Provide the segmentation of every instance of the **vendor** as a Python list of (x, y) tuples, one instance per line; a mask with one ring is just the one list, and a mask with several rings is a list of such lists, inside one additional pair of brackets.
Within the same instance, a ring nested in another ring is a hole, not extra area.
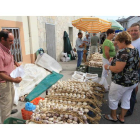
[(16, 83), (22, 82), (20, 81), (23, 80), (19, 77), (15, 78), (10, 77), (10, 73), (15, 69), (14, 63), (17, 67), (18, 66), (20, 65), (16, 62), (14, 62), (13, 56), (10, 51), (10, 49), (13, 43), (14, 39), (14, 37), (12, 33), (11, 33), (7, 30), (4, 30), (0, 31), (0, 99), (1, 117), (1, 122), (4, 123), (4, 120), (8, 118), (10, 116), (11, 112), (12, 114), (17, 112), (17, 110), (12, 110), (14, 100), (15, 90), (14, 92), (13, 82)]
[(85, 45), (85, 44), (82, 39), (83, 35), (80, 31), (78, 34), (78, 37), (76, 41), (76, 46), (78, 57), (77, 63), (77, 67), (79, 67), (81, 64), (83, 56), (83, 52)]

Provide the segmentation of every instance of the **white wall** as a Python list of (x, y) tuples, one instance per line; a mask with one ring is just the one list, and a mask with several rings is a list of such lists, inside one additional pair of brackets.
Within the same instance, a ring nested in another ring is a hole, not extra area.
[(45, 23), (47, 23), (54, 24), (55, 26), (56, 45), (56, 55), (57, 61), (60, 61), (60, 57), (61, 53), (63, 50), (63, 39), (64, 31), (66, 31), (69, 35), (69, 27), (73, 27), (73, 48), (75, 47), (75, 43), (77, 38), (77, 33), (78, 35), (79, 30), (72, 26), (71, 22), (81, 17), (71, 16), (43, 16), (45, 17), (41, 16), (38, 16), (37, 19), (38, 25), (38, 29), (39, 35), (38, 33), (39, 43), (39, 47), (44, 49), (45, 51), (47, 50), (46, 41), (46, 34)]
[(25, 51), (26, 55), (30, 54), (31, 53), (30, 50), (30, 44), (29, 33), (28, 20), (27, 16), (23, 16), (22, 18), (23, 26), (24, 40), (25, 47)]
[(31, 16), (27, 19), (29, 19), (29, 26), (30, 30), (29, 28), (30, 35), (30, 39), (31, 43), (30, 41), (31, 50), (31, 54), (37, 53), (36, 52), (39, 48), (39, 41), (38, 34), (38, 30), (37, 26), (38, 28), (37, 23), (37, 17), (33, 16)]
[(22, 22), (22, 17), (20, 16), (0, 16), (0, 19), (4, 20), (17, 21)]

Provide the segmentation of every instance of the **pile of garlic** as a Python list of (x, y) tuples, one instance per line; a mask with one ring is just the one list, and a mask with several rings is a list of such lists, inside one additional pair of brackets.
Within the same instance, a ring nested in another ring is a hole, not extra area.
[[(60, 101), (56, 100), (53, 100), (49, 101), (46, 97), (45, 100), (41, 100), (39, 101), (39, 105), (36, 106), (36, 109), (34, 113), (32, 114), (31, 119), (32, 121), (50, 124), (55, 123), (61, 124), (62, 123), (71, 123), (75, 124), (82, 123), (87, 123), (87, 118), (85, 114), (89, 112), (89, 110), (85, 108), (85, 109), (79, 106), (80, 107), (72, 106), (77, 103), (76, 102), (71, 105), (71, 101), (64, 101), (67, 104), (63, 105), (62, 102), (63, 102), (61, 99)], [(86, 101), (85, 103), (84, 101), (83, 105), (87, 105)], [(79, 102), (78, 105), (80, 105), (83, 103)], [(79, 120), (83, 119), (83, 121), (82, 122)]]
[(102, 60), (102, 54), (96, 53), (94, 55), (93, 53), (90, 57), (88, 63), (87, 61), (87, 65), (91, 67), (95, 67), (102, 68), (103, 63)]
[[(38, 105), (36, 105), (36, 109), (34, 113), (33, 113), (31, 117), (31, 121), (38, 123), (51, 124), (55, 123), (62, 124), (84, 124), (88, 124), (88, 119), (93, 122), (91, 123), (96, 123), (100, 120), (101, 116), (98, 101), (96, 101), (95, 96), (93, 92), (93, 87), (91, 86), (96, 86), (96, 84), (92, 82), (85, 83), (73, 81), (69, 80), (70, 81), (59, 81), (49, 89), (48, 94), (45, 98), (44, 100), (40, 100)], [(90, 111), (91, 111), (95, 113), (96, 115), (93, 119), (86, 114)], [(90, 107), (91, 103), (94, 107), (95, 108)], [(97, 90), (95, 94), (99, 94)]]
[(98, 53), (94, 53), (96, 54), (91, 54), (90, 58), (89, 59), (89, 60), (98, 61), (102, 61), (102, 54)]
[(88, 62), (88, 66), (93, 67), (95, 67), (102, 68), (103, 64), (103, 62), (95, 61), (92, 60)]
[(78, 118), (79, 117), (72, 116), (74, 115), (65, 114), (61, 114), (53, 112), (49, 112), (45, 114), (41, 114), (33, 113), (32, 116), (32, 120), (36, 120), (34, 122), (38, 123), (49, 124), (85, 124), (89, 123), (87, 121), (87, 117), (85, 116), (83, 117), (84, 121), (85, 122), (80, 122)]

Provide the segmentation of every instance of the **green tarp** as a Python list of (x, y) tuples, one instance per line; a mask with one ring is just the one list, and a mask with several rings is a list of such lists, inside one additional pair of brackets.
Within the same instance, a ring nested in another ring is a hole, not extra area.
[(46, 77), (32, 90), (25, 99), (25, 101), (29, 101), (29, 102), (33, 100), (35, 98), (42, 94), (42, 93), (48, 89), (60, 79), (64, 76), (63, 75), (55, 72), (53, 70), (52, 74), (51, 74)]

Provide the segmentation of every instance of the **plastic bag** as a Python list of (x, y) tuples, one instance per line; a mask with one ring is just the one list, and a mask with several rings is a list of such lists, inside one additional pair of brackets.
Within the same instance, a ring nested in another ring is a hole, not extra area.
[(12, 78), (23, 77), (25, 73), (24, 70), (23, 65), (22, 65), (18, 67), (10, 73), (10, 75)]
[[(19, 72), (18, 70), (14, 70), (12, 73), (12, 76), (21, 76), (22, 77), (22, 81), (18, 84), (20, 85), (18, 86), (14, 83), (13, 82), (15, 91), (14, 104), (17, 105), (18, 105), (18, 101), (20, 96), (24, 96), (25, 94), (29, 94), (36, 86), (37, 85), (48, 75), (51, 73), (45, 70), (45, 69), (38, 66), (34, 64), (26, 64), (22, 66), (23, 68), (24, 74), (23, 76), (19, 74), (22, 74), (17, 72)], [(13, 74), (14, 72), (14, 75)]]
[(108, 86), (109, 86), (107, 82), (105, 77), (102, 77), (100, 82), (98, 83), (104, 86), (105, 90), (108, 90)]
[(51, 71), (54, 71), (58, 73), (61, 71), (62, 71), (62, 67), (61, 66), (55, 59), (48, 55), (49, 54), (44, 53), (44, 54), (40, 56), (40, 55), (37, 56), (37, 60), (36, 60), (35, 64), (42, 67)]

